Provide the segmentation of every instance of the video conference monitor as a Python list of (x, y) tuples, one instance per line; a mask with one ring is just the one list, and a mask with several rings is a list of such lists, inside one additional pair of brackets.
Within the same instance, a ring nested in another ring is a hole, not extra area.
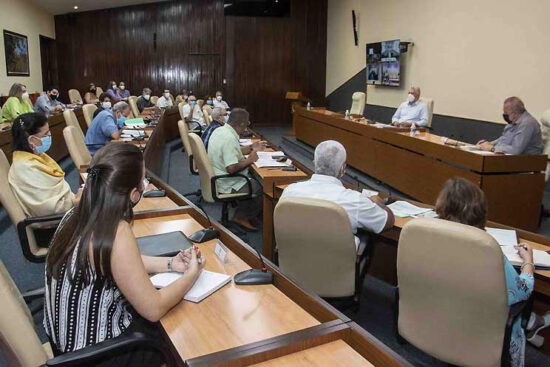
[(366, 47), (366, 53), (367, 65), (366, 69), (367, 77), (367, 84), (391, 86), (400, 87), (400, 41), (398, 38), (397, 40), (393, 40), (367, 44)]

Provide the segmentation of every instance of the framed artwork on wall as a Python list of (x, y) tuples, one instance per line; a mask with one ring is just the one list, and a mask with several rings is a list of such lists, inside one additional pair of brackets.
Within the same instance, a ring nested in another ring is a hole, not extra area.
[(30, 76), (28, 39), (27, 36), (6, 30), (3, 30), (5, 54), (7, 75), (10, 76)]

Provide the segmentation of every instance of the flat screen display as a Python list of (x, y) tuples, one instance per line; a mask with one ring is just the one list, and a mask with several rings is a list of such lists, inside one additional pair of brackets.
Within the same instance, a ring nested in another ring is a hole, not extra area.
[(367, 83), (369, 84), (391, 86), (397, 87), (400, 86), (400, 39), (392, 40), (366, 44), (366, 63)]

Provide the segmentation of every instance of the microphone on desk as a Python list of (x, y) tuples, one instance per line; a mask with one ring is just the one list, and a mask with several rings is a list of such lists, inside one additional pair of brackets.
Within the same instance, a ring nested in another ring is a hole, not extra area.
[(255, 250), (259, 257), (261, 264), (261, 269), (251, 269), (243, 271), (235, 275), (233, 279), (236, 285), (258, 285), (273, 284), (273, 273), (270, 271), (268, 271), (261, 254), (254, 246), (250, 246)]
[(195, 205), (204, 213), (208, 221), (208, 228), (204, 228), (192, 234), (188, 237), (192, 242), (199, 243), (203, 243), (219, 237), (219, 232), (213, 227), (209, 216), (200, 204), (196, 203)]

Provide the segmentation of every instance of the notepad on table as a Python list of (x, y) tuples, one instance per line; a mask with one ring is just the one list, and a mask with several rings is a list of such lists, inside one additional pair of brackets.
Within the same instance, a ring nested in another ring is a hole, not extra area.
[[(533, 249), (533, 259), (536, 269), (550, 269), (550, 254), (544, 251)], [(518, 251), (514, 246), (501, 246), (501, 249), (506, 257), (512, 265), (517, 266), (522, 266), (523, 262), (522, 258), (519, 256)]]
[[(208, 271), (203, 269), (194, 284), (192, 288), (188, 291), (184, 297), (185, 300), (197, 303), (201, 301), (221, 288), (231, 280), (231, 276), (224, 274)], [(151, 281), (156, 288), (162, 288), (167, 286), (178, 279), (184, 274), (181, 273), (170, 272), (168, 273), (160, 273), (150, 277)]]
[(393, 213), (397, 217), (401, 217), (401, 218), (405, 217), (416, 216), (425, 213), (429, 212), (433, 209), (427, 208), (422, 208), (414, 205), (406, 201), (397, 201), (387, 206)]
[(124, 123), (127, 127), (132, 128), (145, 128), (146, 126), (146, 124), (143, 118), (134, 118), (132, 119), (126, 119)]
[(497, 242), (501, 246), (514, 246), (518, 244), (518, 239), (517, 234), (515, 230), (510, 230), (495, 228), (486, 227), (485, 229), (487, 233), (491, 235)]
[(241, 146), (251, 146), (253, 144), (252, 139), (239, 139), (239, 142)]
[(283, 162), (278, 162), (277, 159), (284, 156), (284, 152), (280, 151), (276, 151), (272, 152), (257, 152), (258, 156), (258, 161), (255, 162), (255, 164), (258, 168), (269, 167), (282, 167), (291, 165), (292, 161), (288, 159)]
[(136, 137), (145, 135), (145, 131), (143, 130), (135, 130), (125, 129), (121, 131), (121, 136), (123, 136)]

